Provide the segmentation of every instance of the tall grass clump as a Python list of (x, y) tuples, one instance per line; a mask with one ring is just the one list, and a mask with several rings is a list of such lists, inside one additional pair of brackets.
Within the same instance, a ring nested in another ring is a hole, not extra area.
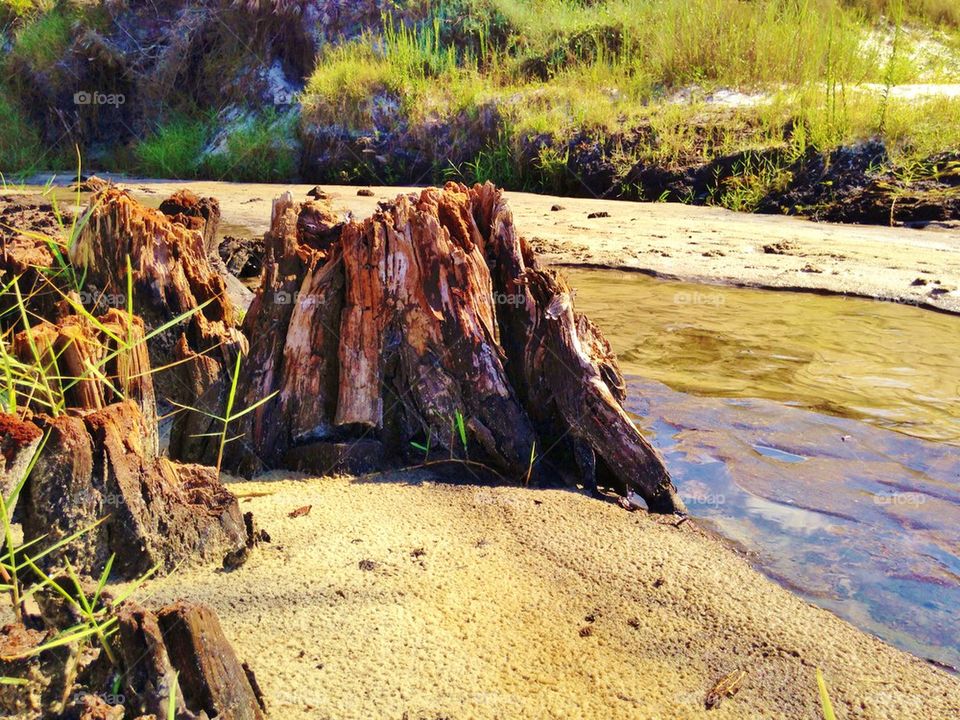
[[(69, 44), (73, 14), (69, 8), (57, 6), (47, 11), (33, 12), (32, 8), (25, 9), (21, 17), (24, 21), (14, 33), (11, 56), (26, 61), (37, 70), (48, 70), (61, 58)], [(22, 8), (22, 2), (17, 6)]]
[(35, 129), (12, 102), (6, 93), (0, 92), (0, 172), (7, 178), (13, 174), (29, 170), (45, 155), (43, 146)]
[(148, 176), (170, 178), (191, 178), (196, 176), (200, 167), (201, 154), (210, 132), (207, 122), (201, 119), (190, 119), (183, 117), (178, 117), (156, 127), (154, 131), (135, 146), (135, 153), (138, 171)]
[(271, 109), (260, 116), (247, 119), (228, 132), (222, 148), (205, 156), (201, 165), (204, 176), (220, 180), (263, 182), (288, 180), (297, 174), (295, 136), (296, 118), (292, 115), (281, 116)]

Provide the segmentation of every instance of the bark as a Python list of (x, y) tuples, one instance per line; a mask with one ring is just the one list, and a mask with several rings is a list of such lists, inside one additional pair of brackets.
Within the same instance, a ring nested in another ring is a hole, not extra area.
[(67, 415), (37, 420), (50, 435), (22, 498), (24, 540), (46, 535), (49, 543), (105, 520), (63, 548), (57, 559), (68, 558), (78, 570), (97, 577), (110, 556), (115, 554), (114, 571), (117, 577), (137, 578), (155, 565), (168, 572), (182, 562), (220, 561), (226, 553), (246, 545), (245, 526), (236, 498), (220, 484), (212, 468), (174, 463), (157, 455), (155, 449), (142, 440), (149, 435), (147, 421), (133, 402), (114, 404), (79, 417)]
[(261, 697), (224, 634), (215, 611), (207, 606), (183, 602), (178, 602), (154, 612), (131, 603), (125, 605), (119, 616), (120, 642), (125, 670), (128, 712), (150, 713), (166, 718), (170, 692), (176, 692), (177, 720), (189, 720), (209, 717), (221, 720), (263, 720), (266, 716)]
[(177, 670), (171, 663), (156, 614), (133, 603), (126, 603), (119, 613), (119, 640), (124, 671), (126, 709), (135, 717), (141, 714), (149, 714), (159, 718), (167, 718), (171, 694), (175, 693), (175, 717), (179, 720), (199, 720), (196, 715), (187, 709), (185, 697), (177, 676)]
[[(431, 444), (433, 459), (454, 457), (483, 463), (505, 477), (527, 481), (529, 474), (564, 475), (592, 487), (599, 476), (643, 496), (653, 511), (683, 511), (661, 457), (637, 430), (622, 407), (626, 386), (609, 345), (595, 325), (574, 310), (570, 291), (559, 274), (539, 268), (527, 243), (518, 236), (502, 192), (491, 185), (470, 188), (450, 183), (442, 190), (430, 188), (383, 204), (371, 218), (339, 226), (320, 202), (294, 204), (289, 194), (277, 200), (267, 237), (262, 285), (244, 321), (244, 331), (254, 341), (249, 368), (240, 378), (240, 398), (249, 405), (275, 392), (276, 396), (251, 415), (243, 427), (246, 443), (230, 452), (230, 464), (245, 472), (279, 466), (313, 470), (362, 470), (425, 457), (410, 443)], [(467, 447), (456, 424), (462, 417)]]
[(53, 631), (36, 630), (14, 622), (0, 627), (0, 676), (28, 680), (26, 685), (0, 684), (0, 717), (24, 718), (47, 717), (59, 713), (64, 706), (72, 684), (71, 672), (76, 656), (76, 647), (66, 645), (46, 650), (36, 655), (17, 658), (52, 640), (55, 635)]
[[(13, 489), (22, 479), (42, 439), (43, 433), (33, 422), (5, 413), (0, 413), (0, 491), (5, 499), (9, 497)], [(14, 508), (7, 508), (12, 513)]]
[[(113, 403), (129, 399), (138, 405), (144, 421), (142, 442), (152, 456), (158, 453), (157, 408), (143, 321), (120, 310), (111, 309), (93, 322), (85, 316), (69, 315), (55, 323), (41, 322), (17, 334), (13, 343), (14, 354), (25, 364), (35, 365), (34, 348), (44, 365), (48, 383), (55, 389), (55, 403), (62, 399), (65, 407), (83, 411), (100, 410)], [(51, 411), (49, 399), (39, 392), (31, 404), (34, 411)]]
[(189, 708), (195, 712), (206, 712), (208, 716), (233, 720), (262, 720), (266, 717), (263, 702), (223, 632), (216, 614), (209, 606), (179, 602), (164, 608), (158, 614), (160, 626), (171, 662), (180, 672), (179, 681)]

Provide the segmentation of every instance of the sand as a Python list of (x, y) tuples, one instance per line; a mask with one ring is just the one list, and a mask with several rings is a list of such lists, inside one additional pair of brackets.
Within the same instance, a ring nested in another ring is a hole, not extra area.
[[(140, 598), (151, 602), (185, 597), (215, 606), (239, 655), (254, 667), (274, 718), (400, 719), (477, 718), (819, 718), (815, 667), (823, 669), (840, 718), (942, 719), (960, 717), (960, 680), (861, 632), (822, 609), (811, 606), (754, 571), (747, 561), (688, 521), (676, 528), (674, 519), (631, 512), (572, 491), (437, 485), (410, 472), (365, 479), (267, 477), (261, 481), (231, 485), (273, 539), (231, 574), (197, 567), (151, 583)], [(719, 678), (744, 670), (741, 691), (708, 712), (703, 703)], [(311, 504), (310, 514), (290, 519), (288, 512)]]
[[(509, 197), (519, 231), (528, 237), (546, 262), (558, 265), (593, 266), (639, 271), (666, 278), (705, 283), (835, 293), (889, 300), (960, 314), (960, 223), (932, 224), (925, 229), (818, 223), (803, 218), (737, 213), (720, 208), (677, 204), (574, 198), (511, 192)], [(313, 185), (232, 183), (205, 181), (167, 181), (115, 178), (118, 184), (154, 206), (179, 187), (188, 187), (199, 194), (216, 196), (221, 205), (225, 234), (258, 236), (268, 228), (272, 198), (287, 190), (303, 200)], [(356, 186), (322, 185), (338, 209), (366, 218), (383, 201), (418, 188), (372, 187), (373, 196), (358, 196)], [(588, 218), (593, 213), (607, 213), (609, 217)]]

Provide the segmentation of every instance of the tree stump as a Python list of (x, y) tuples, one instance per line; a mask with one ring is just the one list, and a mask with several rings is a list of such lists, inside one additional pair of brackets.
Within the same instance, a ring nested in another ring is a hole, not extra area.
[(223, 632), (215, 611), (205, 605), (177, 602), (155, 613), (129, 602), (120, 612), (120, 640), (126, 671), (127, 690), (134, 702), (127, 704), (127, 711), (149, 713), (166, 718), (170, 694), (175, 688), (178, 720), (213, 718), (220, 720), (264, 720), (266, 716), (261, 697)]
[[(288, 194), (274, 202), (261, 287), (244, 321), (244, 332), (252, 341), (251, 357), (240, 377), (241, 408), (276, 392), (273, 398), (245, 417), (245, 443), (231, 448), (229, 461), (243, 472), (294, 465), (317, 472), (352, 469), (325, 465), (327, 457), (350, 458), (350, 453), (330, 450), (360, 441), (378, 443), (385, 455), (407, 463), (455, 458), (463, 469), (477, 469), (478, 463), (514, 480), (561, 475), (593, 487), (598, 479), (622, 490), (635, 489), (655, 512), (684, 510), (661, 458), (637, 430), (622, 407), (626, 387), (614, 357), (598, 328), (574, 311), (570, 290), (561, 276), (538, 265), (528, 244), (518, 236), (502, 192), (489, 184), (470, 188), (453, 183), (384, 202), (371, 218), (342, 225), (330, 209), (315, 201), (297, 205)], [(413, 448), (431, 445), (431, 454)]]
[[(159, 372), (155, 379), (159, 399), (192, 406), (222, 407), (229, 384), (228, 368), (232, 370), (237, 353), (246, 350), (247, 342), (236, 326), (237, 314), (227, 295), (224, 279), (211, 267), (201, 231), (178, 224), (160, 212), (141, 205), (124, 192), (111, 187), (98, 195), (89, 220), (71, 253), (71, 262), (86, 273), (88, 284), (100, 291), (126, 297), (128, 257), (132, 271), (135, 312), (143, 317), (149, 330), (157, 329), (184, 313), (193, 312), (184, 323), (150, 339), (149, 352), (153, 368), (173, 368)], [(213, 462), (210, 455), (196, 455), (197, 445), (189, 441), (193, 435), (217, 431), (217, 422), (196, 414), (180, 413), (171, 434), (170, 456), (180, 460)], [(186, 195), (180, 192), (181, 210), (193, 209), (209, 225), (220, 211), (214, 203), (187, 206)]]
[(106, 518), (102, 523), (61, 549), (57, 559), (67, 557), (80, 572), (98, 576), (111, 554), (117, 555), (113, 567), (116, 577), (137, 578), (155, 565), (168, 572), (181, 562), (221, 561), (226, 553), (246, 546), (246, 529), (236, 498), (221, 485), (213, 468), (177, 464), (158, 456), (155, 448), (143, 440), (151, 435), (147, 421), (133, 402), (123, 402), (78, 416), (38, 417), (34, 420), (49, 436), (21, 499), (24, 540), (30, 540), (45, 534), (52, 543)]
[(158, 210), (168, 216), (173, 221), (189, 229), (198, 230), (202, 236), (204, 249), (208, 255), (216, 253), (217, 249), (216, 237), (221, 217), (219, 203), (215, 197), (200, 197), (189, 190), (181, 189), (160, 203)]
[[(43, 433), (34, 423), (6, 413), (0, 413), (0, 491), (6, 499), (24, 476), (42, 439)], [(8, 509), (11, 513), (13, 508)]]

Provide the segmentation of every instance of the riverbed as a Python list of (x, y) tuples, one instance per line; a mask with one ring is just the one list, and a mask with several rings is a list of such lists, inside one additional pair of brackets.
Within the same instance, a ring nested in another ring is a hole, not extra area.
[[(630, 386), (629, 409), (664, 454), (681, 492), (696, 518), (748, 553), (760, 569), (805, 598), (908, 651), (950, 666), (960, 666), (960, 632), (955, 621), (960, 605), (960, 320), (949, 312), (960, 312), (960, 233), (950, 227), (922, 230), (818, 224), (795, 218), (751, 216), (710, 208), (509, 194), (517, 223), (547, 262), (568, 266), (578, 307), (598, 323), (618, 353)], [(259, 235), (268, 227), (271, 199), (286, 190), (304, 198), (308, 187), (199, 182), (185, 184), (198, 193), (217, 196), (224, 216), (220, 234)], [(358, 195), (356, 187), (324, 187), (344, 215), (362, 217), (374, 211), (378, 202), (410, 188), (374, 188), (372, 195)], [(134, 179), (124, 183), (138, 199), (154, 206), (182, 183)], [(639, 272), (587, 271), (584, 266), (621, 268)]]

